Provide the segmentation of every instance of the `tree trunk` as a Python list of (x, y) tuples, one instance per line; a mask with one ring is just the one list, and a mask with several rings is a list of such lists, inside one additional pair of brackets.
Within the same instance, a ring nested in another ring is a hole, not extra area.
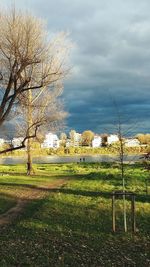
[[(121, 167), (122, 184), (123, 188), (123, 194), (124, 192), (123, 199), (123, 210), (124, 224), (124, 231), (127, 232), (127, 221), (126, 206), (126, 201), (125, 190), (126, 192), (125, 188), (125, 184), (124, 171), (124, 154), (122, 154)], [(122, 146), (122, 150), (123, 152), (123, 148)]]
[[(30, 136), (32, 133), (30, 128), (32, 124), (32, 92), (30, 89), (28, 92), (28, 103), (27, 114), (28, 130), (28, 135)], [(31, 139), (28, 139), (27, 142), (27, 175), (30, 175), (34, 173), (32, 164), (32, 160), (31, 147), (32, 146)]]
[[(127, 232), (127, 220), (126, 207), (126, 198), (124, 194), (123, 197), (123, 210), (124, 224), (124, 231)], [(125, 192), (125, 191), (124, 190), (124, 192)]]
[(33, 171), (32, 162), (31, 147), (31, 141), (29, 138), (27, 141), (27, 175), (31, 175)]
[(121, 130), (120, 133), (120, 155), (121, 171), (122, 183), (123, 191), (124, 195), (123, 193), (123, 211), (124, 231), (127, 232), (127, 219), (126, 204), (126, 199), (125, 190), (126, 192), (125, 188), (125, 184), (124, 169), (124, 146), (121, 134)]

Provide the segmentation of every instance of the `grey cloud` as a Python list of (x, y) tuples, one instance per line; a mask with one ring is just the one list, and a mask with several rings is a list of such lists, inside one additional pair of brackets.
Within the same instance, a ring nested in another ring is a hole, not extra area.
[[(150, 0), (111, 0), (107, 1), (99, 0), (81, 0), (59, 0), (53, 1), (43, 0), (24, 0), (20, 1), (16, 1), (16, 6), (24, 9), (29, 9), (34, 14), (47, 20), (49, 31), (56, 32), (62, 30), (68, 30), (71, 34), (71, 39), (75, 42), (76, 46), (71, 55), (72, 74), (69, 80), (65, 82), (64, 97), (66, 105), (66, 109), (71, 113), (68, 119), (68, 129), (75, 128), (79, 131), (86, 129), (91, 129), (94, 131), (103, 131), (106, 127), (112, 123), (114, 116), (112, 98), (115, 98), (121, 110), (125, 113), (125, 117), (131, 117), (127, 124), (133, 123), (138, 119), (139, 123), (137, 127), (137, 131), (148, 131), (149, 127), (150, 99), (150, 19), (149, 15), (150, 5)], [(11, 0), (1, 0), (1, 5), (10, 5)]]

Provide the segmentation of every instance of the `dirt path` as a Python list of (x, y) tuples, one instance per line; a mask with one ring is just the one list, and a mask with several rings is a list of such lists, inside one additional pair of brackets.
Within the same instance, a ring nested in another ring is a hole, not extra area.
[(59, 180), (50, 184), (38, 186), (34, 186), (33, 188), (25, 189), (23, 193), (22, 192), (18, 198), (17, 203), (17, 204), (6, 212), (0, 215), (0, 226), (5, 226), (3, 225), (9, 224), (17, 217), (22, 213), (26, 205), (33, 200), (40, 199), (41, 199), (47, 195), (49, 193), (50, 189), (58, 189), (66, 184), (67, 180), (68, 179), (59, 179)]

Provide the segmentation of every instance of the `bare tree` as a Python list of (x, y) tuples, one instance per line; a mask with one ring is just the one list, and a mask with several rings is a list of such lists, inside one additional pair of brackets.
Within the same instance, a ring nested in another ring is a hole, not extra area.
[[(57, 83), (65, 78), (69, 70), (67, 64), (67, 58), (70, 45), (65, 33), (61, 33), (56, 36), (50, 42), (43, 22), (40, 20), (30, 15), (24, 14), (13, 9), (9, 12), (1, 12), (0, 17), (0, 64), (1, 68), (0, 73), (0, 127), (8, 117), (15, 106), (18, 102), (18, 97), (22, 95), (26, 92), (32, 92), (35, 90), (39, 95), (46, 87), (51, 91)], [(35, 132), (30, 136), (34, 136), (41, 124), (39, 121), (34, 128)], [(30, 139), (29, 129), (33, 127), (29, 126), (24, 140)]]
[[(38, 124), (39, 129), (36, 138), (39, 142), (39, 135), (43, 135), (45, 131), (49, 130), (58, 130), (59, 127), (62, 126), (63, 119), (66, 117), (67, 113), (63, 111), (63, 106), (60, 102), (58, 98), (62, 92), (63, 87), (59, 84), (56, 84), (53, 90), (49, 91), (48, 88), (37, 94), (35, 91), (30, 90), (22, 95), (19, 99), (20, 103), (19, 109), (20, 111), (20, 120), (22, 121), (21, 128), (23, 129), (19, 129), (19, 132), (22, 133), (22, 136), (29, 135), (27, 136), (33, 135)], [(29, 175), (33, 172), (32, 163), (32, 139), (28, 139), (27, 142), (27, 174)]]
[(71, 140), (72, 145), (74, 146), (75, 145), (75, 141), (76, 137), (75, 139), (76, 133), (76, 131), (75, 130), (72, 130), (69, 132), (69, 136)]
[(66, 146), (67, 138), (67, 134), (63, 132), (60, 134), (61, 146), (65, 147)]
[[(120, 113), (116, 104), (117, 120), (117, 126), (116, 124), (117, 133), (119, 140), (118, 151), (119, 161), (121, 172), (122, 187), (123, 193), (125, 193), (126, 189), (125, 184), (125, 167), (124, 163), (125, 157), (125, 144), (123, 130), (122, 121)], [(123, 208), (124, 226), (124, 231), (127, 232), (127, 221), (126, 204), (126, 199), (125, 194), (123, 194)]]

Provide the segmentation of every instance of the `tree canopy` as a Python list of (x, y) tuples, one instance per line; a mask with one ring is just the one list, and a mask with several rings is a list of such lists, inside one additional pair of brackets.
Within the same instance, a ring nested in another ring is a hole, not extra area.
[[(42, 95), (42, 92), (46, 89), (52, 92), (53, 99), (59, 97), (60, 93), (60, 84), (62, 84), (64, 79), (68, 73), (69, 69), (68, 64), (68, 54), (71, 44), (66, 34), (62, 32), (50, 39), (49, 39), (44, 22), (40, 20), (40, 19), (28, 14), (24, 14), (12, 8), (10, 11), (5, 12), (1, 10), (0, 23), (0, 77), (0, 126), (2, 125), (19, 103), (19, 99), (23, 97), (24, 94), (30, 90), (33, 91), (34, 98), (38, 95)], [(35, 125), (36, 129), (41, 125), (41, 121)]]
[(94, 133), (92, 131), (88, 130), (87, 130), (83, 132), (82, 135), (82, 145), (86, 146), (90, 146), (92, 143), (92, 141), (94, 137)]

